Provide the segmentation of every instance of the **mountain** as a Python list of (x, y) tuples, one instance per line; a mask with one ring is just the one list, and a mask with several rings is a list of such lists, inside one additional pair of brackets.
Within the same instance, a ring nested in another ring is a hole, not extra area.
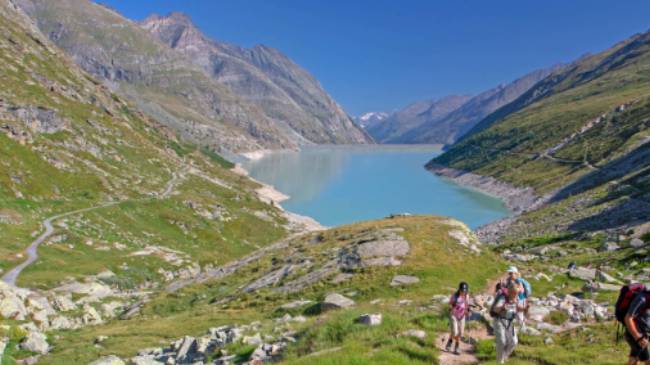
[(553, 71), (562, 66), (555, 66), (550, 68), (534, 71), (508, 84), (499, 86), (481, 93), (470, 99), (461, 106), (441, 118), (431, 118), (417, 126), (394, 138), (391, 142), (406, 143), (435, 143), (451, 145), (484, 118), (499, 108), (513, 101)]
[[(228, 85), (218, 80), (184, 52), (171, 48), (138, 24), (103, 6), (84, 0), (45, 1), (41, 0), (19, 0), (19, 4), (37, 23), (40, 29), (55, 43), (69, 54), (80, 66), (116, 91), (126, 96), (142, 109), (181, 134), (186, 140), (206, 146), (216, 151), (242, 152), (262, 149), (293, 148), (315, 142), (360, 141), (364, 138), (345, 139), (346, 130), (356, 136), (364, 136), (360, 130), (349, 127), (350, 119), (341, 117), (340, 109), (330, 98), (311, 90), (305, 100), (315, 105), (309, 112), (322, 112), (322, 120), (316, 120), (306, 112), (296, 112), (297, 116), (285, 120), (282, 108), (268, 108), (265, 103), (251, 100), (251, 94), (240, 95)], [(292, 62), (278, 56), (268, 66), (285, 70), (281, 66)], [(255, 52), (261, 63), (271, 51), (261, 49)], [(295, 103), (282, 98), (290, 111), (296, 111)], [(307, 74), (301, 70), (296, 83), (302, 85)], [(295, 86), (287, 81), (286, 90)]]
[(261, 108), (268, 117), (280, 123), (285, 123), (308, 140), (315, 143), (366, 143), (370, 142), (366, 135), (356, 127), (344, 111), (324, 90), (316, 79), (277, 50), (263, 45), (259, 45), (248, 49), (210, 39), (197, 28), (186, 15), (179, 13), (172, 13), (167, 16), (152, 15), (140, 23), (142, 27), (171, 48), (188, 57), (196, 65), (204, 69), (215, 80), (226, 85), (238, 95)]
[[(604, 231), (611, 235), (632, 233), (642, 235), (650, 218), (650, 143), (650, 32), (636, 35), (600, 53), (583, 57), (568, 66), (556, 70), (518, 98), (487, 116), (446, 152), (427, 165), (437, 173), (448, 174), (450, 168), (465, 172), (465, 180), (472, 180), (471, 175), (482, 176), (485, 183), (491, 179), (519, 191), (526, 190), (527, 203), (520, 206), (524, 214), (508, 222), (504, 235), (514, 237), (556, 234), (560, 232), (580, 233)], [(460, 177), (464, 173), (451, 173)]]
[(369, 127), (382, 122), (388, 118), (390, 114), (383, 112), (367, 112), (358, 117), (355, 117), (354, 120), (358, 125), (365, 129), (369, 128)]
[[(508, 104), (560, 66), (555, 66), (550, 68), (534, 71), (506, 85), (501, 85), (472, 97), (452, 97), (450, 104), (432, 105), (433, 101), (422, 101), (414, 103), (394, 115), (391, 121), (391, 127), (384, 125), (383, 129), (369, 131), (376, 139), (385, 143), (428, 144), (440, 144), (451, 145), (484, 118), (502, 106)], [(427, 106), (434, 109), (423, 112)], [(440, 101), (446, 101), (447, 97)]]
[(443, 98), (431, 100), (415, 102), (400, 110), (390, 115), (386, 120), (367, 129), (371, 136), (381, 143), (398, 143), (405, 142), (398, 138), (409, 131), (417, 128), (428, 121), (436, 121), (443, 118), (464, 104), (471, 97), (467, 96), (448, 96)]

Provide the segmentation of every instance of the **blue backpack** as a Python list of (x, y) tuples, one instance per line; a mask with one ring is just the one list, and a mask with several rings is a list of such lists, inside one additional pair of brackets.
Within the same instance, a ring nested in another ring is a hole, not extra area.
[(532, 288), (529, 282), (522, 278), (518, 278), (517, 281), (520, 284), (524, 287), (526, 298), (529, 298), (532, 294)]

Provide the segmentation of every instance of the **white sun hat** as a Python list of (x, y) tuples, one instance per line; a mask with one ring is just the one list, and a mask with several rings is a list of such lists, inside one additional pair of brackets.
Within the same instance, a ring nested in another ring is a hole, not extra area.
[(507, 271), (509, 273), (518, 273), (518, 271), (517, 267), (513, 266), (510, 266)]

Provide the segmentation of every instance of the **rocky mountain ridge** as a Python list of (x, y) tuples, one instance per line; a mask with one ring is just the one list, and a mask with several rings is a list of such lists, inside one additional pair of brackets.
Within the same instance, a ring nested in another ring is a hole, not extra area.
[(140, 23), (142, 27), (171, 48), (187, 56), (195, 64), (201, 67), (217, 81), (228, 86), (238, 95), (260, 107), (268, 117), (280, 123), (284, 123), (312, 143), (366, 143), (370, 141), (365, 134), (358, 130), (344, 111), (324, 90), (316, 79), (277, 50), (263, 45), (259, 45), (248, 49), (210, 39), (198, 29), (186, 15), (179, 13), (173, 13), (167, 16), (152, 15)]
[[(272, 97), (260, 101), (251, 96), (259, 90), (246, 93), (244, 88), (233, 90), (236, 83), (227, 84), (206, 71), (198, 61), (164, 43), (138, 24), (107, 8), (86, 0), (67, 0), (54, 2), (38, 0), (21, 0), (17, 2), (35, 20), (41, 30), (56, 44), (69, 54), (80, 66), (116, 91), (126, 96), (143, 110), (174, 129), (187, 140), (217, 151), (244, 152), (265, 149), (295, 149), (304, 144), (319, 143), (344, 143), (370, 142), (369, 138), (355, 126), (335, 102), (328, 96), (311, 76), (275, 51), (260, 48), (252, 60), (274, 60), (270, 64), (287, 71), (290, 79), (280, 77), (286, 85), (284, 89), (272, 87), (280, 99)], [(239, 59), (234, 64), (236, 73), (254, 69), (249, 76), (268, 85), (278, 85), (280, 81), (269, 82), (269, 77), (248, 62)], [(300, 102), (310, 107), (297, 107), (295, 94), (287, 100), (287, 91), (299, 94), (305, 92), (308, 96)], [(206, 40), (196, 29), (185, 40)], [(313, 117), (317, 112), (321, 119)]]

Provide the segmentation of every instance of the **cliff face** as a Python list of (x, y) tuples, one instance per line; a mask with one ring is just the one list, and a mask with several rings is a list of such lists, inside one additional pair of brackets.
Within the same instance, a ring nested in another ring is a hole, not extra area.
[(315, 78), (277, 50), (263, 45), (247, 49), (209, 39), (183, 14), (173, 13), (168, 16), (151, 16), (141, 23), (142, 27), (171, 48), (187, 56), (196, 65), (202, 68), (214, 79), (227, 86), (244, 99), (258, 106), (270, 118), (280, 123), (284, 123), (309, 141), (316, 143), (367, 143), (371, 141), (366, 134), (357, 127), (342, 109), (325, 91)]
[[(238, 71), (224, 72), (221, 77), (215, 77), (217, 69), (241, 71), (244, 60), (210, 63), (211, 54), (202, 59), (198, 53), (188, 51), (182, 46), (201, 45), (198, 40), (209, 43), (196, 28), (191, 27), (178, 38), (173, 31), (165, 39), (176, 39), (172, 44), (163, 42), (140, 25), (103, 6), (84, 0), (45, 1), (41, 0), (18, 0), (19, 5), (36, 21), (39, 28), (55, 43), (65, 51), (84, 69), (97, 77), (114, 90), (127, 96), (141, 108), (191, 141), (218, 150), (241, 152), (263, 149), (293, 148), (312, 143), (356, 143), (369, 141), (361, 131), (354, 126), (336, 103), (320, 94), (313, 98), (312, 104), (324, 106), (330, 113), (314, 108), (323, 118), (324, 122), (296, 106), (294, 101), (277, 97), (283, 90), (272, 82), (240, 81), (247, 79), (256, 80), (265, 74), (260, 70), (246, 69), (250, 74)], [(274, 90), (273, 96), (269, 98), (267, 90)]]

